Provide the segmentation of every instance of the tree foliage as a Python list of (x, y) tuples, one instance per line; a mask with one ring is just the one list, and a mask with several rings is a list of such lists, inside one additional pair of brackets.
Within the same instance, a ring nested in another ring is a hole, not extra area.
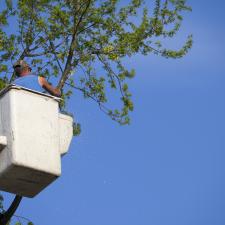
[[(192, 10), (186, 4), (186, 0), (152, 0), (152, 9), (148, 9), (143, 0), (131, 0), (127, 1), (113, 0), (5, 0), (0, 9), (0, 89), (14, 80), (14, 75), (12, 69), (13, 62), (20, 59), (24, 59), (31, 64), (34, 72), (45, 77), (50, 81), (57, 81), (59, 87), (63, 92), (63, 99), (62, 108), (65, 107), (66, 100), (77, 90), (83, 94), (84, 98), (94, 100), (102, 111), (120, 124), (129, 124), (129, 113), (134, 108), (128, 85), (128, 80), (134, 77), (135, 73), (134, 69), (128, 70), (124, 65), (124, 59), (139, 54), (148, 55), (152, 53), (167, 58), (182, 58), (192, 46), (192, 37), (188, 36), (182, 47), (178, 50), (168, 49), (164, 47), (165, 40), (174, 37), (180, 29), (183, 18), (183, 12)], [(109, 91), (120, 98), (122, 104), (115, 108), (111, 107), (108, 96)]]
[[(102, 111), (121, 124), (129, 123), (128, 113), (133, 110), (133, 105), (127, 82), (127, 79), (134, 77), (136, 71), (127, 69), (123, 63), (124, 59), (139, 53), (146, 55), (153, 53), (168, 58), (179, 58), (185, 55), (192, 45), (192, 37), (188, 37), (182, 48), (176, 51), (164, 48), (162, 43), (164, 39), (174, 37), (179, 30), (183, 18), (181, 13), (192, 10), (186, 4), (185, 0), (155, 0), (153, 10), (149, 11), (142, 0), (131, 0), (123, 5), (124, 1), (114, 0), (22, 0), (15, 1), (6, 0), (4, 9), (0, 11), (0, 69), (1, 75), (0, 88), (6, 83), (12, 81), (12, 62), (21, 59), (25, 59), (32, 65), (33, 71), (44, 76), (48, 79), (58, 79), (58, 87), (64, 90), (64, 99), (70, 97), (74, 89), (82, 92), (84, 97), (94, 100)], [(111, 109), (107, 94), (110, 89), (114, 89), (119, 92), (122, 103), (122, 109)], [(98, 70), (99, 66), (103, 69)]]

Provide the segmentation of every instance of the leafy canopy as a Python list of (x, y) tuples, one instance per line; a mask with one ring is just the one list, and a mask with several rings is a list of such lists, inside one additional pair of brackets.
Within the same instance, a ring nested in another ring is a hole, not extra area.
[[(12, 63), (20, 59), (25, 59), (32, 65), (33, 71), (40, 75), (45, 76), (48, 80), (57, 79), (59, 88), (64, 90), (63, 96), (65, 100), (76, 90), (82, 92), (84, 97), (94, 100), (102, 111), (121, 124), (129, 124), (129, 111), (133, 111), (133, 105), (127, 82), (131, 78), (135, 76), (135, 71), (127, 69), (124, 65), (124, 59), (139, 53), (145, 55), (152, 53), (168, 58), (179, 58), (184, 56), (191, 47), (192, 43), (192, 36), (188, 37), (182, 48), (176, 51), (164, 48), (162, 43), (164, 39), (174, 37), (179, 30), (182, 20), (182, 12), (192, 10), (186, 4), (186, 0), (158, 0), (152, 1), (154, 7), (149, 11), (143, 0), (130, 0), (124, 5), (124, 1), (114, 0), (21, 0), (15, 1), (5, 0), (5, 4), (0, 14), (0, 88), (14, 79), (12, 75)], [(111, 89), (115, 89), (115, 95), (121, 99), (123, 108), (112, 110), (108, 102), (107, 94)], [(100, 74), (98, 67), (102, 68)]]

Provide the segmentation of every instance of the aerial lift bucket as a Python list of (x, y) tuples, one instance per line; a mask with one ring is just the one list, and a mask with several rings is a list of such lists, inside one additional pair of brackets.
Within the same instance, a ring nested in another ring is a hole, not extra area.
[(61, 156), (67, 153), (73, 134), (73, 121), (72, 117), (59, 113), (59, 98), (49, 95), (41, 93), (25, 88), (12, 85), (0, 92), (0, 188), (1, 190), (28, 197), (34, 197), (57, 178), (61, 175)]

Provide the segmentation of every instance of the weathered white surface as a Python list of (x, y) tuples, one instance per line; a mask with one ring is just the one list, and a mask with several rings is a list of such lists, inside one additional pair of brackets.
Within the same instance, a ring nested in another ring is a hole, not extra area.
[[(5, 136), (7, 139), (7, 145), (0, 153), (0, 189), (27, 197), (33, 197), (58, 177), (61, 175), (61, 152), (65, 153), (68, 149), (72, 134), (68, 133), (73, 131), (71, 131), (69, 123), (64, 121), (64, 116), (59, 114), (58, 103), (57, 98), (33, 92), (22, 88), (12, 87), (0, 95), (0, 136)], [(70, 118), (70, 124), (72, 124), (72, 120)], [(64, 137), (64, 131), (66, 134)], [(61, 149), (65, 147), (66, 149)]]
[(7, 138), (4, 136), (0, 136), (0, 151), (4, 149), (7, 145)]
[(59, 120), (60, 138), (60, 151), (61, 155), (63, 155), (67, 153), (73, 136), (73, 120), (70, 116), (66, 115), (60, 113), (59, 116)]

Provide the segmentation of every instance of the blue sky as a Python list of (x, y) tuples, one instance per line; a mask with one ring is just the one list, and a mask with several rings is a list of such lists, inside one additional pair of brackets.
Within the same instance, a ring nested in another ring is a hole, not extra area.
[(73, 140), (69, 152), (62, 160), (63, 173), (62, 177), (33, 199), (25, 198), (16, 214), (30, 218), (37, 225), (164, 225), (225, 225), (225, 91), (224, 87), (225, 81), (225, 28), (224, 1), (188, 0), (194, 12), (185, 14), (185, 19), (182, 29), (175, 42), (179, 46), (191, 32), (194, 36), (194, 45), (192, 50), (185, 58), (177, 60), (170, 60), (155, 56), (137, 56), (127, 61), (127, 66), (136, 69), (137, 75), (130, 83), (130, 87), (135, 105), (135, 109), (131, 116), (132, 122), (130, 126), (120, 127), (100, 112), (94, 103), (84, 100), (77, 95), (71, 99), (70, 110), (74, 112), (77, 120), (82, 124), (82, 133), (80, 137)]

